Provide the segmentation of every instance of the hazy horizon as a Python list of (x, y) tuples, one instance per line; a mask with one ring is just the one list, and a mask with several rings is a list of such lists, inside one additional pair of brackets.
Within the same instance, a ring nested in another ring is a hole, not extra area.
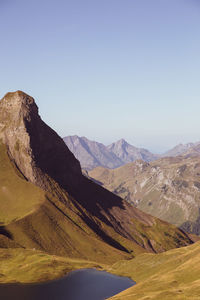
[(38, 105), (42, 117), (60, 136), (75, 135), (84, 136), (107, 145), (122, 138), (132, 145), (145, 148), (155, 153), (162, 153), (180, 143), (196, 142), (200, 140), (200, 120), (199, 116), (200, 106), (199, 96), (200, 92), (199, 80), (200, 76), (200, 41), (199, 37), (200, 19), (200, 3), (195, 0), (170, 0), (166, 1), (154, 0), (129, 0), (125, 2), (120, 0), (85, 1), (77, 0), (71, 1), (57, 0), (31, 1), (20, 0), (11, 2), (2, 0), (0, 4), (1, 62), (1, 78), (0, 99), (9, 91), (22, 90), (34, 97)]
[[(142, 145), (144, 144), (137, 144), (133, 142), (131, 142), (123, 137), (122, 137), (118, 139), (112, 140), (111, 142), (105, 143), (105, 142), (94, 138), (90, 138), (86, 136), (80, 136), (76, 134), (72, 134), (74, 135), (68, 135), (71, 136), (78, 136), (82, 138), (87, 138), (89, 140), (100, 143), (105, 144), (103, 145), (108, 146), (122, 139), (124, 139), (127, 143), (139, 148), (144, 148), (155, 154), (163, 154), (169, 150), (170, 150), (176, 146), (180, 144), (184, 144), (195, 143), (200, 142), (200, 139), (195, 141), (191, 141), (184, 143), (181, 142), (179, 143), (172, 144), (171, 147), (167, 148), (163, 150), (163, 148), (158, 146), (158, 148), (157, 149), (149, 148), (145, 146)], [(64, 138), (68, 136), (66, 136), (61, 137)], [(159, 152), (159, 148), (161, 149)]]

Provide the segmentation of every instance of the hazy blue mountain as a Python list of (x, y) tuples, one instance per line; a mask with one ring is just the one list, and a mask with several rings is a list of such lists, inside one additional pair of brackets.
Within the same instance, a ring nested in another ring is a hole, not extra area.
[(166, 152), (162, 155), (160, 156), (165, 157), (175, 157), (181, 155), (187, 155), (185, 154), (192, 155), (196, 154), (195, 155), (199, 153), (200, 143), (200, 142), (197, 142), (195, 143), (179, 144), (174, 147)]
[(136, 160), (141, 159), (148, 162), (156, 159), (159, 157), (144, 149), (135, 147), (129, 144), (123, 139), (120, 140), (106, 147), (104, 144), (89, 140), (85, 137), (80, 137), (75, 135), (73, 136), (69, 136), (62, 138), (70, 150), (80, 162), (83, 169), (90, 170), (98, 166), (100, 166), (112, 169), (116, 168), (125, 164)]
[(85, 137), (79, 137), (76, 135), (74, 136), (69, 136), (64, 138), (64, 141), (70, 150), (80, 162), (82, 167), (83, 168), (89, 170), (90, 170), (98, 166), (103, 166), (109, 168), (115, 168), (122, 165), (123, 163), (116, 155), (108, 150), (106, 146), (101, 143), (89, 140)]
[(158, 158), (158, 155), (156, 155), (147, 150), (142, 148), (138, 148), (128, 143), (123, 139), (120, 139), (120, 140), (114, 143), (113, 143), (107, 147), (108, 150), (116, 155), (123, 163), (124, 164), (140, 159), (146, 162), (149, 162), (154, 160)]

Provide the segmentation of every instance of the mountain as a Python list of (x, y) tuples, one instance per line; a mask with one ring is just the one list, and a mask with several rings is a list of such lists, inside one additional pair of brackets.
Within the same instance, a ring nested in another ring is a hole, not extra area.
[(199, 157), (200, 153), (200, 142), (196, 143), (186, 151), (183, 155), (187, 157)]
[(135, 160), (142, 159), (142, 160), (147, 162), (152, 161), (157, 159), (158, 157), (157, 155), (153, 154), (147, 150), (142, 148), (138, 148), (128, 144), (123, 138), (115, 143), (113, 143), (107, 147), (109, 151), (115, 154), (123, 163), (124, 164), (135, 161)]
[(200, 220), (199, 216), (200, 198), (199, 194), (200, 190), (200, 163), (199, 156), (192, 157), (187, 155), (185, 156), (169, 157), (160, 159), (151, 163), (147, 163), (140, 160), (123, 166), (119, 168), (112, 170), (101, 168), (97, 168), (89, 172), (89, 176), (99, 182), (106, 188), (111, 191), (130, 202), (140, 209), (175, 225), (187, 230), (189, 232), (200, 234)]
[(190, 155), (197, 154), (197, 148), (198, 150), (200, 146), (200, 142), (196, 142), (198, 143), (194, 143), (180, 144), (176, 145), (175, 147), (169, 150), (160, 156), (163, 157), (173, 157), (181, 155), (190, 154)]
[(130, 162), (134, 161), (138, 159), (142, 159), (149, 162), (158, 158), (158, 156), (153, 154), (147, 150), (142, 148), (138, 148), (133, 146), (129, 144), (123, 139), (120, 140), (108, 146), (106, 146), (101, 143), (95, 142), (96, 141), (91, 141), (84, 137), (80, 137), (76, 136), (70, 136), (62, 138), (70, 150), (80, 162), (83, 169), (90, 170), (98, 166), (101, 166), (112, 169), (116, 168)]
[(88, 140), (86, 137), (79, 137), (76, 135), (74, 136), (70, 136), (63, 138), (64, 141), (70, 150), (80, 162), (83, 169), (90, 170), (96, 167), (101, 165), (102, 166), (110, 168), (115, 168), (122, 165), (123, 164), (121, 160), (113, 153), (108, 150), (106, 146), (101, 143), (100, 143), (93, 141)]
[[(127, 259), (144, 252), (161, 252), (172, 248), (184, 246), (193, 243), (191, 237), (174, 226), (142, 212), (129, 203), (98, 185), (83, 175), (78, 161), (67, 147), (62, 139), (49, 127), (42, 121), (38, 113), (38, 108), (33, 98), (22, 92), (18, 91), (14, 93), (8, 93), (0, 102), (0, 175), (1, 182), (0, 191), (0, 239), (1, 257), (9, 257), (9, 264), (18, 264), (13, 256), (21, 250), (20, 255), (29, 261), (35, 256), (39, 261), (43, 256), (33, 251), (42, 251), (45, 259), (47, 254), (67, 257), (71, 269), (79, 266), (79, 261), (92, 262), (99, 264), (110, 264), (122, 259)], [(7, 274), (3, 269), (1, 280), (5, 282)], [(54, 260), (52, 255), (52, 264), (58, 265), (58, 260)], [(20, 263), (15, 273), (22, 271)], [(43, 279), (45, 280), (49, 277), (47, 272)], [(9, 248), (10, 256), (6, 256)], [(69, 269), (66, 264), (65, 272)]]
[(85, 137), (80, 137), (76, 135), (72, 136), (69, 136), (62, 138), (70, 150), (80, 162), (82, 169), (90, 171), (95, 168), (100, 166), (105, 168), (114, 169), (124, 165), (128, 163), (133, 162), (137, 160), (142, 160), (145, 162), (149, 162), (165, 157), (174, 157), (182, 155), (195, 156), (200, 156), (200, 142), (195, 143), (181, 144), (177, 145), (163, 154), (159, 155), (158, 154), (154, 154), (147, 150), (142, 148), (138, 148), (128, 143), (123, 139), (122, 139), (110, 145), (106, 146), (101, 143), (96, 142), (90, 140)]

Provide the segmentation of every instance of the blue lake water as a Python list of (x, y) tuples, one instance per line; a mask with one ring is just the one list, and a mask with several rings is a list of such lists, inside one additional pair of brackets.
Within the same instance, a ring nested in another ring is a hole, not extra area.
[(98, 271), (94, 269), (83, 269), (79, 270), (73, 271), (66, 276), (58, 280), (53, 281), (45, 283), (37, 284), (0, 284), (0, 299), (5, 300), (102, 300), (110, 297), (134, 285), (136, 283), (129, 278), (116, 276), (106, 272), (102, 271)]

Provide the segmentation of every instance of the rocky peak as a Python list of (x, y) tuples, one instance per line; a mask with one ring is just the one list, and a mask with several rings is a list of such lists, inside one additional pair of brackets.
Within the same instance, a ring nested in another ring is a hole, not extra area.
[[(38, 108), (33, 98), (20, 91), (6, 94), (0, 102), (0, 137), (7, 147), (10, 156), (16, 165), (28, 180), (44, 188), (46, 180), (44, 177), (48, 175), (47, 174), (64, 187), (69, 185), (73, 186), (73, 174), (81, 174), (80, 164), (66, 146), (62, 139), (58, 136), (56, 132), (46, 125), (41, 119), (38, 113)], [(59, 173), (56, 171), (59, 169)]]
[(38, 114), (38, 108), (36, 104), (35, 103), (34, 99), (25, 93), (21, 91), (17, 91), (15, 92), (11, 92), (6, 94), (3, 98), (0, 103), (0, 107), (1, 111), (4, 111), (5, 115), (5, 117), (8, 117), (8, 115), (13, 116), (15, 120), (20, 117), (27, 118), (25, 119), (30, 119), (30, 117), (29, 117), (31, 113)]
[(34, 177), (33, 170), (30, 166), (33, 164), (32, 157), (32, 152), (30, 146), (30, 137), (27, 133), (25, 122), (30, 122), (31, 118), (31, 112), (34, 112), (34, 114), (37, 114), (38, 110), (33, 98), (20, 91), (11, 93), (7, 93), (0, 102), (0, 137), (4, 144), (5, 143), (8, 149), (9, 154), (26, 178), (28, 178), (32, 181), (34, 181)]
[(123, 139), (120, 139), (120, 140), (116, 142), (116, 148), (117, 146), (119, 150), (120, 148), (124, 150), (125, 151), (129, 144)]
[(128, 144), (127, 143), (125, 140), (125, 138), (124, 140), (123, 138), (119, 140), (115, 143), (118, 144), (122, 144), (120, 145), (124, 144)]
[(115, 142), (108, 146), (108, 148), (110, 151), (114, 151), (118, 154), (122, 153), (121, 152), (121, 151), (125, 151), (127, 146), (128, 146), (128, 143), (123, 139), (118, 140), (117, 142)]
[(120, 147), (127, 145), (128, 144), (123, 138), (121, 139), (116, 142), (111, 145), (114, 145)]

